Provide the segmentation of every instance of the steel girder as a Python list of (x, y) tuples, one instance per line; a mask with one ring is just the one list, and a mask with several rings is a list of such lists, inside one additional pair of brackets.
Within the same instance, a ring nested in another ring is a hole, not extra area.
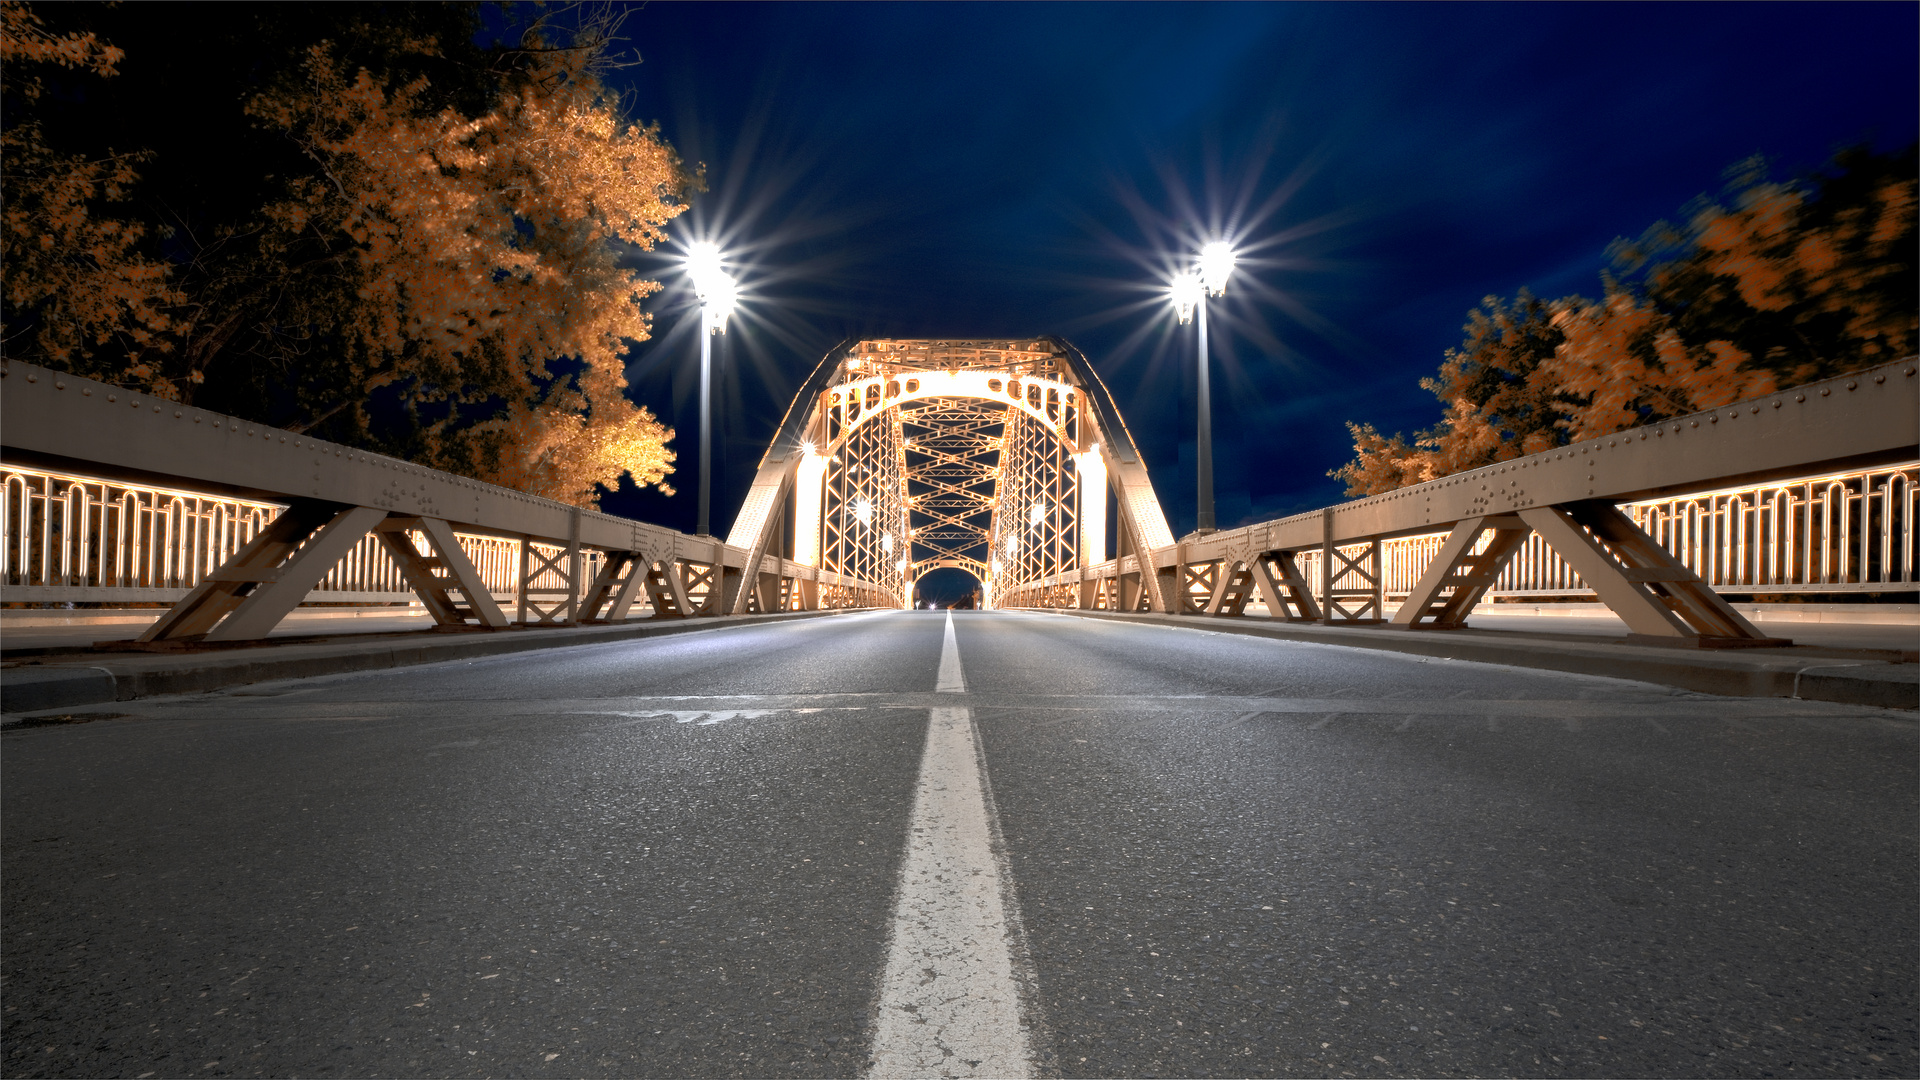
[[(518, 539), (522, 546), (516, 594), (521, 624), (567, 624), (623, 617), (643, 588), (657, 615), (676, 616), (831, 606), (878, 606), (896, 601), (888, 585), (597, 512), (21, 362), (0, 360), (0, 459), (29, 466), (285, 504), (269, 529), (226, 561), (149, 631), (146, 641), (241, 640), (262, 637), (302, 600), (346, 549), (373, 531), (432, 616), (442, 624), (501, 630), (509, 622), (456, 541), (453, 531)], [(583, 549), (606, 553), (598, 581), (585, 581)], [(552, 559), (529, 546), (534, 539), (562, 547)], [(422, 551), (411, 534), (424, 535), (431, 549)]]
[[(960, 566), (982, 580), (992, 604), (1014, 583), (1069, 572), (1105, 558), (1108, 491), (1119, 507), (1116, 530), (1121, 554), (1165, 546), (1173, 539), (1136, 447), (1109, 395), (1083, 355), (1058, 337), (1014, 339), (875, 339), (844, 342), (825, 357), (798, 394), (762, 463), (751, 492), (729, 535), (730, 544), (768, 551), (789, 511), (795, 524), (792, 556), (799, 562), (887, 583), (901, 604), (909, 602), (913, 577), (933, 568)], [(1164, 587), (1149, 573), (1141, 583), (1152, 607), (1164, 609)]]
[[(1256, 589), (1275, 616), (1330, 622), (1381, 620), (1379, 541), (1452, 529), (1437, 556), (1389, 624), (1402, 629), (1457, 628), (1526, 536), (1535, 532), (1574, 567), (1638, 640), (1703, 645), (1773, 644), (1616, 508), (1617, 503), (1911, 460), (1920, 441), (1917, 361), (1910, 359), (1613, 434), (1316, 511), (1152, 547), (1144, 560), (1118, 559), (1071, 573), (1035, 577), (1007, 591), (1009, 604), (1049, 606), (1067, 584), (1081, 584), (1079, 606), (1138, 610), (1129, 580), (1165, 578), (1176, 611), (1236, 616)], [(1313, 591), (1294, 565), (1294, 555), (1318, 550), (1322, 579)], [(1357, 558), (1337, 548), (1367, 545)]]

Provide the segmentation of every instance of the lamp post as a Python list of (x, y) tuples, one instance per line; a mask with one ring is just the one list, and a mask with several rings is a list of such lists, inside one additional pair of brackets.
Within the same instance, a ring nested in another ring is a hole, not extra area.
[(1206, 297), (1223, 295), (1236, 259), (1229, 244), (1215, 240), (1202, 248), (1195, 268), (1178, 275), (1171, 286), (1171, 297), (1176, 306), (1179, 323), (1186, 324), (1198, 312), (1197, 399), (1197, 457), (1198, 461), (1197, 532), (1208, 533), (1216, 530), (1213, 475), (1210, 398), (1209, 349)]
[(722, 269), (719, 249), (711, 243), (697, 242), (689, 246), (686, 268), (702, 306), (700, 386), (700, 471), (698, 495), (697, 530), (698, 535), (710, 535), (711, 427), (711, 365), (712, 335), (723, 334), (737, 298), (737, 285), (734, 279)]

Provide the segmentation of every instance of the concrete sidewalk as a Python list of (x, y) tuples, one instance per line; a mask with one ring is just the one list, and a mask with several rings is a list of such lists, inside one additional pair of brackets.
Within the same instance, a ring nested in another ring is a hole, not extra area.
[[(87, 650), (102, 641), (133, 641), (165, 613), (165, 609), (0, 609), (0, 659), (15, 659), (50, 650)], [(380, 632), (389, 633), (432, 629), (434, 620), (418, 605), (371, 606), (296, 608), (270, 634), (269, 640)]]
[[(1197, 631), (1238, 634), (1628, 679), (1729, 696), (1793, 698), (1911, 710), (1920, 709), (1920, 658), (1914, 650), (1914, 628), (1903, 624), (1839, 624), (1847, 629), (1826, 636), (1865, 644), (1797, 644), (1781, 648), (1710, 649), (1625, 643), (1623, 625), (1607, 634), (1601, 619), (1529, 619), (1525, 615), (1487, 619), (1475, 614), (1470, 621), (1501, 626), (1443, 631), (1406, 631), (1383, 626), (1337, 626), (1282, 622), (1263, 617), (1231, 618), (1058, 610), (1058, 615), (1178, 627)], [(1589, 623), (1588, 632), (1560, 632), (1560, 623)], [(1796, 631), (1784, 636), (1814, 638)]]
[[(59, 643), (74, 636), (74, 627), (0, 626), (0, 713), (13, 714), (99, 704), (165, 694), (200, 692), (264, 681), (389, 668), (800, 619), (831, 617), (844, 611), (780, 613), (726, 618), (637, 618), (622, 623), (566, 627), (517, 627), (502, 631), (437, 631), (423, 615), (417, 628), (401, 624), (386, 632), (366, 632), (370, 625), (386, 631), (388, 623), (406, 624), (407, 618), (360, 619), (349, 615), (289, 620), (267, 641), (226, 645), (190, 645), (159, 652)], [(150, 620), (117, 624), (81, 623), (80, 630), (95, 635), (89, 641), (130, 641)]]

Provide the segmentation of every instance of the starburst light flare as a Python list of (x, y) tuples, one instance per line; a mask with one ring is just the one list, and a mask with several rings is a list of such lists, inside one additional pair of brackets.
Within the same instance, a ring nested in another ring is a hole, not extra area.
[(1236, 257), (1230, 245), (1223, 241), (1214, 241), (1203, 246), (1200, 253), (1198, 273), (1208, 295), (1215, 296), (1223, 295), (1229, 278), (1235, 266)]
[(726, 323), (735, 306), (738, 296), (738, 288), (735, 279), (723, 269), (721, 255), (717, 246), (709, 242), (690, 243), (685, 267), (703, 307), (705, 327), (709, 333), (725, 333)]
[(1189, 271), (1176, 276), (1170, 286), (1169, 295), (1176, 307), (1179, 324), (1185, 324), (1191, 322), (1196, 306), (1203, 300), (1205, 290), (1200, 277), (1197, 273)]

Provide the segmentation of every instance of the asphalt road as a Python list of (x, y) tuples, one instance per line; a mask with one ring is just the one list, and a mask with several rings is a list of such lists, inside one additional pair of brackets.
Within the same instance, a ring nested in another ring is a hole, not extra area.
[(965, 693), (935, 693), (947, 620), (920, 613), (861, 614), (303, 681), (87, 710), (97, 721), (11, 729), (1, 738), (0, 1069), (8, 1076), (864, 1075), (877, 1054), (889, 961), (914, 815), (933, 710), (968, 714), (990, 827), (1027, 1056), (1042, 1075), (1885, 1075), (1920, 1075), (1920, 732), (1912, 715), (1790, 701), (1716, 698), (1628, 682), (1042, 614), (959, 613), (953, 622)]

